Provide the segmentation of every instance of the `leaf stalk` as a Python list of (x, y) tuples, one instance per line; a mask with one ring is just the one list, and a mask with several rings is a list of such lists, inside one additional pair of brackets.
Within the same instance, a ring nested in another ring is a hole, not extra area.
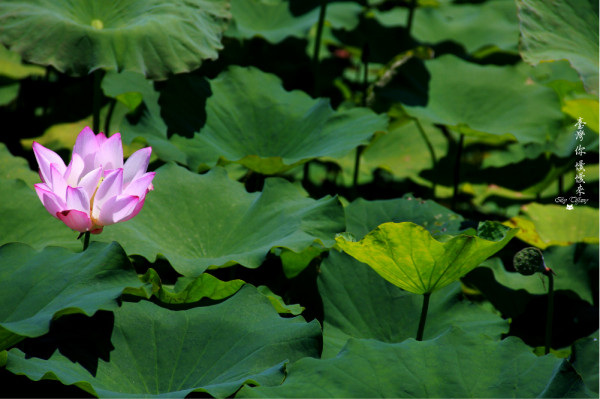
[(422, 341), (425, 325), (428, 311), (430, 296), (431, 294), (432, 293), (428, 292), (423, 294), (423, 301), (421, 313), (419, 323), (416, 339), (418, 341)]

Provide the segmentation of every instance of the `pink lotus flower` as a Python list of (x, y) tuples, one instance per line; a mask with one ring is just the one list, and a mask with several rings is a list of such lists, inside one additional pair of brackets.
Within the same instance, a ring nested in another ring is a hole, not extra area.
[(41, 201), (50, 214), (63, 222), (72, 229), (81, 232), (101, 233), (104, 226), (113, 224), (131, 219), (139, 213), (144, 203), (146, 194), (153, 189), (152, 182), (156, 172), (146, 172), (151, 154), (151, 147), (140, 149), (130, 156), (124, 164), (121, 136), (117, 133), (108, 138), (102, 133), (95, 135), (90, 128), (86, 127), (78, 135), (73, 151), (71, 161), (67, 167), (59, 155), (36, 142), (33, 143), (33, 150), (40, 169), (41, 183), (35, 184), (36, 191)]

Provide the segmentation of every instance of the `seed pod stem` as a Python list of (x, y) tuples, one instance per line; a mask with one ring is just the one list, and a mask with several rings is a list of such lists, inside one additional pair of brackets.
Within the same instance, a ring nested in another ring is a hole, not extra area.
[(548, 277), (549, 284), (548, 291), (547, 318), (546, 319), (545, 344), (545, 354), (548, 354), (550, 351), (552, 336), (553, 313), (554, 303), (554, 273), (551, 269), (547, 269), (549, 270), (543, 273)]

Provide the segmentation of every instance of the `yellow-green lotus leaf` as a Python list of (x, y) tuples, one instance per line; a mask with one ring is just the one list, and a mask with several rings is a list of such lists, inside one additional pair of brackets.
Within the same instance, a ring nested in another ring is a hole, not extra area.
[(599, 220), (599, 213), (597, 209), (587, 205), (576, 205), (569, 211), (565, 205), (557, 205), (551, 204), (545, 205), (534, 203), (522, 205), (520, 215), (512, 218), (504, 223), (507, 226), (520, 228), (517, 238), (541, 249), (554, 245), (565, 246), (580, 242), (598, 244)]
[(442, 241), (433, 237), (425, 228), (410, 222), (401, 223), (383, 223), (358, 242), (351, 242), (341, 235), (336, 236), (337, 244), (347, 253), (362, 262), (367, 264), (388, 281), (404, 290), (418, 294), (430, 293), (447, 285), (458, 279), (504, 247), (517, 231), (495, 222), (481, 222), (476, 234), (462, 234), (455, 236), (444, 236)]

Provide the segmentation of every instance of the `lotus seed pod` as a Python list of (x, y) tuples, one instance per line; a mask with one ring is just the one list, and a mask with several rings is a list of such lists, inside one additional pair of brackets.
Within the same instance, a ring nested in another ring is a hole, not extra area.
[(527, 247), (516, 253), (513, 259), (513, 264), (515, 268), (520, 274), (525, 275), (532, 275), (537, 272), (544, 272), (546, 269), (541, 251), (537, 248), (531, 247)]

